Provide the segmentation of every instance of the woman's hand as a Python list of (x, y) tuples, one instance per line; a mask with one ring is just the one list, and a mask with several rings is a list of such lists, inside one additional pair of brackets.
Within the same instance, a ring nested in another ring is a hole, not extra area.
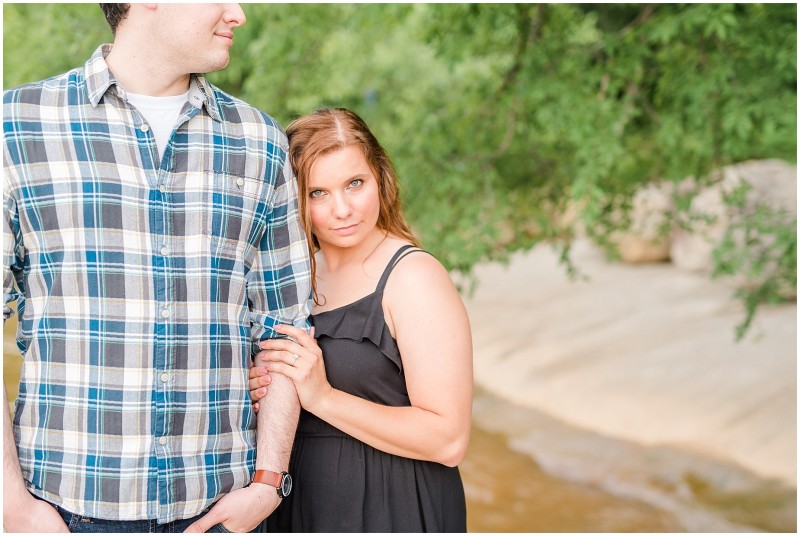
[(260, 408), (259, 400), (265, 396), (267, 392), (267, 387), (271, 382), (271, 378), (268, 370), (264, 367), (256, 367), (253, 359), (250, 363), (249, 376), (249, 386), (251, 402), (253, 402), (253, 410), (257, 413)]
[[(296, 388), (299, 399), (303, 408), (314, 413), (313, 408), (323, 400), (333, 390), (327, 380), (322, 353), (313, 336), (314, 332), (312, 326), (310, 335), (298, 327), (282, 324), (275, 326), (275, 330), (294, 339), (268, 339), (260, 342), (260, 347), (264, 350), (256, 354), (257, 368), (263, 362), (268, 372), (282, 374), (292, 380)], [(251, 379), (251, 390), (253, 384)]]

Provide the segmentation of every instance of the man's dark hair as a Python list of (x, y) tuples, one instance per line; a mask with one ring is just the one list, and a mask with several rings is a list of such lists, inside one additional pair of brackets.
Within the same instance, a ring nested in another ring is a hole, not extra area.
[(113, 34), (116, 34), (117, 26), (124, 20), (128, 13), (130, 6), (128, 3), (99, 3), (100, 6), (111, 29)]

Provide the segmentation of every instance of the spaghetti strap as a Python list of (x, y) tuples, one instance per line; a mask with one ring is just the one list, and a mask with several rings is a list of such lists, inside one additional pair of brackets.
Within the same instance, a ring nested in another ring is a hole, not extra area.
[(408, 244), (399, 248), (387, 265), (382, 275), (376, 288), (376, 293), (381, 293), (386, 285), (389, 276), (394, 267), (403, 257), (416, 251), (421, 251), (427, 253), (427, 252), (421, 249), (410, 249), (416, 247), (412, 245)]

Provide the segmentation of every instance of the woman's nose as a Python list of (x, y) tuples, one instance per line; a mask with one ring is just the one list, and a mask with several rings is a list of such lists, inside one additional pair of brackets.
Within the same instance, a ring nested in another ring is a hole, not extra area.
[(334, 209), (334, 213), (337, 218), (345, 218), (349, 216), (352, 212), (352, 208), (350, 204), (344, 195), (335, 196), (334, 204), (335, 203)]

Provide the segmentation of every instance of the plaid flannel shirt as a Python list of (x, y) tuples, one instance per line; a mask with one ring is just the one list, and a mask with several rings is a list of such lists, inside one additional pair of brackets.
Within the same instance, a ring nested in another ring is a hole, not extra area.
[(213, 87), (200, 75), (191, 76), (189, 95), (160, 162), (153, 134), (117, 84), (104, 59), (111, 45), (100, 46), (82, 69), (4, 92), (4, 320), (12, 313), (8, 303), (18, 300), (19, 326), (16, 339), (24, 359), (13, 425), (21, 466), (29, 492), (77, 514), (112, 520), (155, 519), (162, 523), (199, 514), (223, 494), (248, 484), (255, 465), (255, 420), (248, 394), (248, 365), (259, 339), (270, 337), (275, 322), (308, 327), (310, 273), (306, 239), (298, 219), (296, 183), (288, 162), (286, 135), (271, 117)]

